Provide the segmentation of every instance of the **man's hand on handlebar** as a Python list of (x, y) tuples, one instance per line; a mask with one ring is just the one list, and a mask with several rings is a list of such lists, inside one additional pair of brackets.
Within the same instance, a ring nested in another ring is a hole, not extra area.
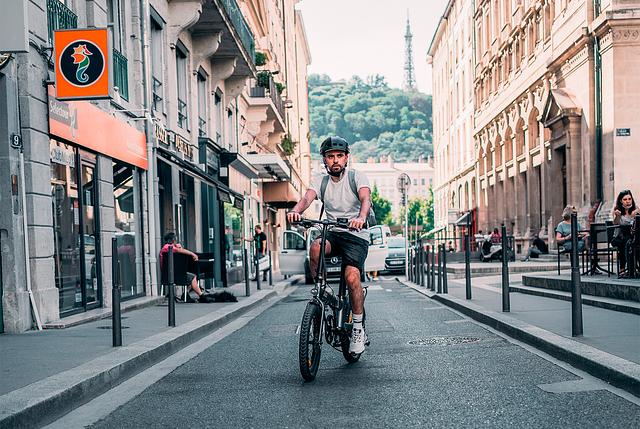
[(292, 211), (291, 211), (287, 213), (287, 220), (291, 223), (297, 223), (301, 221), (302, 219), (302, 217), (300, 213)]
[(358, 231), (362, 229), (363, 228), (366, 221), (365, 219), (361, 217), (356, 217), (358, 218), (351, 219), (349, 222), (349, 228)]

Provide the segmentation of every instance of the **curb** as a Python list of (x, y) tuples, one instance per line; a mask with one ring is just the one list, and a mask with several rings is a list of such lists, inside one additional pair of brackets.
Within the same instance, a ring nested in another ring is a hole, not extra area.
[[(589, 295), (582, 294), (582, 304), (610, 310), (640, 315), (640, 304), (632, 301), (622, 302), (622, 300), (617, 300)], [(569, 292), (550, 290), (527, 286), (510, 286), (510, 291), (531, 295), (567, 301), (571, 302), (571, 295)]]
[(640, 365), (582, 343), (573, 340), (497, 312), (487, 310), (473, 303), (450, 296), (441, 294), (437, 294), (396, 278), (397, 281), (422, 294), (462, 313), (477, 321), (537, 348), (588, 373), (630, 393), (636, 396), (640, 396)]
[(0, 427), (20, 428), (25, 427), (39, 427), (52, 422), (63, 415), (95, 398), (131, 377), (168, 357), (263, 303), (280, 295), (289, 287), (298, 283), (301, 278), (295, 277), (274, 286), (273, 290), (255, 292), (250, 296), (236, 304), (226, 307), (219, 313), (207, 315), (137, 342), (120, 348), (74, 368), (33, 383), (4, 395), (0, 396)]

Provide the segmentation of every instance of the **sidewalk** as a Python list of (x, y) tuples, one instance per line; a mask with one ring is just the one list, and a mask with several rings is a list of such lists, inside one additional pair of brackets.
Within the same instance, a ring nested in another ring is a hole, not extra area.
[(166, 302), (122, 314), (122, 327), (123, 347), (112, 348), (111, 318), (103, 319), (63, 329), (35, 331), (17, 335), (0, 334), (0, 427), (30, 426), (40, 424), (42, 418), (56, 409), (59, 415), (89, 400), (137, 373), (174, 353), (266, 301), (284, 296), (287, 287), (300, 281), (300, 277), (285, 279), (279, 275), (274, 275), (274, 284), (271, 288), (266, 281), (261, 284), (262, 290), (256, 291), (256, 282), (251, 282), (251, 297), (245, 297), (245, 283), (238, 283), (226, 289), (239, 299), (236, 303), (185, 304), (176, 302), (176, 328), (167, 327), (168, 311)]
[[(472, 300), (465, 300), (465, 279), (448, 279), (449, 294), (437, 294), (399, 278), (406, 285), (512, 337), (532, 345), (554, 356), (635, 394), (640, 395), (640, 316), (586, 305), (582, 305), (584, 335), (580, 337), (571, 337), (571, 302), (546, 297), (510, 292), (510, 313), (502, 313), (501, 276), (496, 276), (472, 277)], [(510, 286), (521, 286), (522, 274), (512, 274), (510, 278)]]

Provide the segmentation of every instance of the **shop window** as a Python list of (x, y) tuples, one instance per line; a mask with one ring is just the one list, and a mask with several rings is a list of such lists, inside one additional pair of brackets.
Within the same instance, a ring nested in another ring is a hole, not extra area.
[(100, 269), (98, 218), (95, 170), (95, 156), (89, 153), (52, 139), (50, 145), (52, 210), (54, 239), (54, 271), (55, 283), (59, 293), (59, 308), (61, 317), (100, 306), (102, 300), (102, 293), (99, 275)]
[(225, 232), (224, 237), (225, 260), (227, 275), (227, 284), (230, 285), (244, 280), (243, 255), (243, 224), (244, 222), (243, 211), (233, 206), (233, 204), (225, 202), (224, 207)]
[(113, 162), (113, 187), (114, 201), (115, 235), (118, 252), (119, 269), (122, 298), (124, 299), (144, 294), (141, 226), (140, 189), (140, 178), (136, 169), (128, 165), (118, 162)]

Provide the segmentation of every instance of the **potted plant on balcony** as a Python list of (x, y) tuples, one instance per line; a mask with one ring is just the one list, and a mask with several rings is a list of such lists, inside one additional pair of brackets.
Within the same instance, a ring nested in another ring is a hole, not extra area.
[(267, 56), (265, 53), (257, 51), (256, 53), (255, 51), (255, 59), (254, 59), (256, 67), (257, 66), (263, 66), (265, 65), (267, 60)]
[(256, 76), (257, 78), (257, 85), (264, 88), (269, 89), (270, 85), (270, 80), (273, 74), (269, 71), (263, 70), (264, 71), (259, 71)]
[(295, 150), (296, 144), (291, 138), (290, 134), (286, 133), (282, 138), (281, 141), (281, 145), (282, 149), (285, 154), (285, 155), (289, 156), (293, 154)]
[(276, 82), (275, 84), (277, 91), (279, 95), (282, 94), (282, 93), (286, 87), (285, 85), (279, 82)]

